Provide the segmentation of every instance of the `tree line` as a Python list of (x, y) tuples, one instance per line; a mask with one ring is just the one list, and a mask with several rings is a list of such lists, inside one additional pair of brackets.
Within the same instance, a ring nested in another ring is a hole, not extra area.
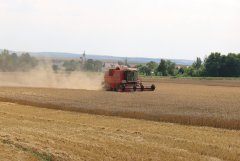
[(212, 53), (207, 57), (206, 57), (204, 61), (203, 61), (199, 58), (197, 58), (195, 62), (188, 68), (184, 69), (185, 73), (185, 75), (189, 76), (198, 77), (203, 77), (201, 76), (210, 77), (239, 77), (240, 75), (240, 54), (230, 53), (227, 55), (222, 55), (221, 53), (216, 52)]
[(171, 60), (167, 60), (161, 59), (160, 63), (158, 65), (156, 62), (152, 61), (149, 62), (145, 65), (140, 64), (136, 66), (139, 70), (140, 74), (142, 74), (148, 76), (152, 75), (159, 76), (172, 76), (177, 74), (176, 64), (175, 63), (170, 61)]
[[(148, 76), (152, 75), (159, 76), (166, 76), (199, 77), (236, 77), (240, 76), (240, 54), (230, 53), (227, 55), (221, 55), (221, 53), (216, 52), (211, 54), (203, 60), (198, 57), (191, 66), (178, 66), (173, 62), (169, 60), (161, 59), (159, 64), (153, 61), (148, 62), (145, 65), (141, 64), (135, 65), (139, 70), (140, 74)], [(101, 71), (104, 66), (104, 63), (98, 60), (89, 59), (85, 61), (73, 60), (68, 60), (64, 61), (63, 66), (64, 70), (69, 71), (85, 70), (86, 71)], [(118, 65), (122, 65), (130, 67), (126, 59), (123, 61), (118, 61)]]
[(102, 69), (104, 66), (103, 62), (98, 60), (88, 59), (86, 61), (78, 60), (65, 60), (62, 65), (56, 65), (56, 64), (52, 66), (53, 70), (56, 72), (60, 70), (62, 67), (63, 69), (63, 70), (68, 72), (77, 71), (89, 71), (98, 72), (102, 71)]
[[(5, 49), (0, 54), (0, 71), (3, 72), (22, 72), (29, 71), (39, 65), (44, 65), (49, 64), (44, 60), (36, 59), (35, 57), (31, 57), (29, 53), (24, 53), (18, 54), (13, 52), (13, 53)], [(100, 61), (98, 60), (89, 59), (85, 61), (77, 60), (64, 60), (66, 61), (59, 60), (54, 62), (53, 60), (52, 65), (52, 69), (56, 72), (60, 71), (60, 70), (64, 71), (68, 71), (68, 72), (81, 70), (92, 71), (98, 71), (96, 72), (102, 71), (102, 68), (104, 64)]]
[(22, 71), (28, 71), (33, 68), (37, 66), (38, 62), (37, 58), (31, 57), (29, 53), (23, 53), (20, 55), (15, 54), (17, 53), (11, 53), (7, 50), (3, 50), (0, 54), (0, 71), (5, 72)]
[(160, 63), (152, 62), (154, 61), (149, 62), (145, 65), (139, 64), (141, 65), (137, 65), (137, 69), (138, 68), (140, 73), (147, 76), (151, 75), (160, 76), (181, 76), (202, 77), (239, 77), (240, 75), (240, 54), (230, 53), (227, 55), (222, 55), (221, 53), (215, 52), (213, 53), (212, 53), (203, 60), (200, 59), (202, 58), (197, 57), (197, 58), (191, 66), (175, 66), (177, 65), (169, 60), (167, 60), (161, 59)]
[[(218, 52), (212, 53), (203, 60), (198, 57), (191, 66), (178, 66), (174, 63), (169, 60), (160, 59), (160, 63), (158, 63), (151, 61), (145, 64), (141, 64), (135, 65), (139, 70), (140, 74), (148, 76), (152, 75), (159, 76), (180, 76), (203, 77), (240, 77), (240, 54), (230, 53), (226, 55), (222, 55), (222, 54)], [(35, 67), (39, 64), (39, 60), (33, 57), (28, 53), (17, 54), (15, 53), (11, 53), (7, 50), (3, 50), (0, 54), (0, 71), (4, 72), (25, 71), (29, 71)], [(73, 71), (81, 71), (79, 70), (101, 72), (105, 64), (102, 61), (90, 59), (85, 60), (81, 59), (79, 60), (69, 60), (61, 61), (60, 63), (56, 64), (53, 63), (52, 68), (55, 72), (62, 70), (70, 72)], [(127, 59), (123, 62), (119, 61), (118, 64), (121, 65), (130, 66), (127, 61)]]

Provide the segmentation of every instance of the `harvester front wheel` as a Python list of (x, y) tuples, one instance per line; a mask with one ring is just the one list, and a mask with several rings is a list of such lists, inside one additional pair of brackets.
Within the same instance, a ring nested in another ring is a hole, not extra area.
[(154, 89), (156, 88), (154, 84), (152, 84), (151, 87), (152, 91), (156, 90)]
[(123, 93), (125, 90), (125, 86), (122, 84), (121, 83), (120, 88), (122, 91)]
[(136, 91), (137, 88), (135, 84), (133, 87), (133, 91)]

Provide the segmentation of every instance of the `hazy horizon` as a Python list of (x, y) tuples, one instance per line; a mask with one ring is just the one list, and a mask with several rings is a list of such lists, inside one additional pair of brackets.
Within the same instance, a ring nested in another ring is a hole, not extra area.
[(236, 0), (171, 0), (167, 1), (161, 0), (115, 0), (117, 1), (104, 0), (100, 1), (94, 0), (85, 1), (81, 0), (37, 0), (33, 1), (29, 0), (2, 0), (0, 3), (0, 18), (1, 22), (0, 39), (0, 48), (18, 51), (41, 52), (61, 52), (81, 54), (85, 50), (87, 54), (129, 57), (165, 58), (172, 59), (183, 59), (194, 60), (197, 56), (202, 58), (209, 54), (216, 51), (225, 54), (231, 52), (240, 53), (240, 31), (240, 1)]

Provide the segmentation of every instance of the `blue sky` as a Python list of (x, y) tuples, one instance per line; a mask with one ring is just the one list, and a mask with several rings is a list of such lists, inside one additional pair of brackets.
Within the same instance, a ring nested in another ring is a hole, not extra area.
[(84, 49), (89, 54), (135, 57), (175, 58), (186, 59), (194, 59), (198, 56), (203, 57), (213, 51), (218, 51), (223, 53), (234, 52), (240, 53), (240, 0), (100, 0), (0, 0), (0, 48), (23, 51), (56, 51), (63, 52), (82, 53)]

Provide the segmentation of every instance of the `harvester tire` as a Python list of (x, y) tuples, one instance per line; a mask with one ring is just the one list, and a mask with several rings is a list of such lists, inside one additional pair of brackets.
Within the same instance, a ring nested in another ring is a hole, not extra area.
[(122, 90), (123, 93), (125, 90), (125, 86), (124, 85), (120, 85), (120, 89)]
[(156, 88), (154, 84), (152, 84), (151, 87), (152, 91), (156, 90), (154, 89)]
[(133, 91), (136, 91), (137, 88), (135, 84), (133, 87)]

